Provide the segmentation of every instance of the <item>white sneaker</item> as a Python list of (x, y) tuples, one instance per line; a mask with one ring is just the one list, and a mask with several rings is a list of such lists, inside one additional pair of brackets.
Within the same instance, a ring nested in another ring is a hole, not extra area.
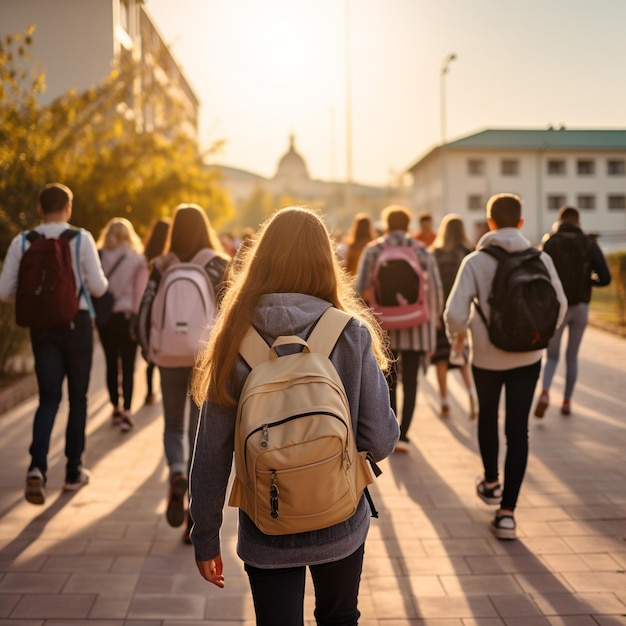
[(84, 468), (80, 467), (78, 476), (74, 480), (70, 481), (66, 479), (66, 481), (63, 487), (63, 491), (68, 492), (75, 492), (79, 490), (84, 486), (88, 484), (90, 480), (90, 472)]
[(45, 480), (42, 472), (38, 468), (34, 468), (27, 473), (25, 491), (25, 499), (32, 504), (41, 505), (45, 503), (46, 494), (45, 493)]

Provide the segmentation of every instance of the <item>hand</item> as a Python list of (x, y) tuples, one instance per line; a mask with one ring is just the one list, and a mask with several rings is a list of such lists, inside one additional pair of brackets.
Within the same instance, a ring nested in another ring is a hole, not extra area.
[(453, 342), (451, 347), (453, 352), (459, 355), (464, 354), (466, 335), (463, 333), (458, 333), (454, 338)]
[(220, 554), (213, 559), (206, 561), (196, 561), (196, 564), (200, 573), (204, 579), (220, 588), (224, 588), (223, 564)]

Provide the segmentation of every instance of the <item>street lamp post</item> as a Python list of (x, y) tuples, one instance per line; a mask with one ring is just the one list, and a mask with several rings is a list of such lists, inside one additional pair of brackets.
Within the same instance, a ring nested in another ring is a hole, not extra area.
[(447, 128), (446, 127), (446, 98), (445, 81), (451, 62), (457, 59), (456, 53), (449, 53), (444, 59), (440, 73), (440, 113), (441, 135), (441, 218), (447, 211), (447, 178), (446, 155), (446, 148), (445, 148)]
[(457, 59), (457, 55), (454, 53), (450, 53), (445, 57), (440, 74), (440, 109), (441, 141), (442, 145), (445, 144), (447, 128), (446, 127), (447, 119), (445, 78), (448, 73), (451, 62)]

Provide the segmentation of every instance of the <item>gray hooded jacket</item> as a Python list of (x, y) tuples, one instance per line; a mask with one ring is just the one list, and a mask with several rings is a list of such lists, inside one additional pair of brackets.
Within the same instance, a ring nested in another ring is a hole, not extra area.
[[(194, 524), (191, 536), (197, 560), (209, 560), (221, 554), (220, 535), (224, 506), (233, 460), (236, 407), (225, 409), (208, 402), (202, 408), (196, 440), (190, 483), (190, 509)], [(357, 447), (361, 451), (369, 451), (378, 462), (392, 453), (399, 435), (398, 423), (390, 406), (388, 386), (371, 350), (371, 337), (366, 327), (356, 320), (351, 320), (340, 338), (331, 358), (343, 382), (350, 406)], [(243, 511), (239, 511), (239, 521), (237, 553), (244, 562), (259, 568), (282, 568), (332, 562), (349, 556), (364, 542), (369, 528), (370, 508), (363, 497), (355, 514), (345, 522), (321, 530), (291, 535), (264, 535)], [(270, 294), (261, 297), (251, 321), (268, 342), (280, 335), (297, 335), (304, 338), (330, 303), (312, 296), (301, 294)], [(235, 398), (239, 395), (250, 369), (240, 357), (234, 379)]]

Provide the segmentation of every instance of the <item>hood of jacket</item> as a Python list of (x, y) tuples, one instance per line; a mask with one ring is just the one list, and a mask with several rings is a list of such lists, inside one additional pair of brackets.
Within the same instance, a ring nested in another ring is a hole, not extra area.
[(491, 231), (482, 236), (477, 245), (477, 250), (493, 245), (500, 246), (508, 252), (515, 252), (527, 249), (531, 244), (529, 240), (524, 236), (518, 228), (513, 228), (509, 227)]
[(262, 334), (272, 337), (291, 334), (303, 336), (308, 328), (316, 322), (325, 310), (331, 306), (330, 302), (310, 295), (297, 293), (274, 293), (261, 296), (253, 314), (252, 323)]

